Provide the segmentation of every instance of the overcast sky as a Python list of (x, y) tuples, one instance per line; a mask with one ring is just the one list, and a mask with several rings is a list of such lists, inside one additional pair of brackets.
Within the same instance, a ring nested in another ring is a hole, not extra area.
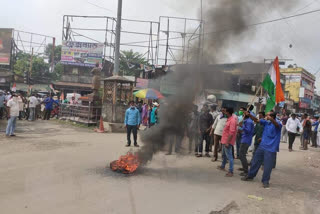
[[(274, 58), (275, 54), (282, 58), (286, 58), (293, 59), (295, 63), (307, 69), (313, 74), (320, 69), (319, 58), (320, 60), (320, 31), (319, 27), (320, 13), (316, 13), (287, 20), (248, 29), (248, 34), (255, 33), (254, 37), (247, 40), (240, 44), (230, 44), (230, 51), (227, 56), (220, 62), (263, 61), (263, 58)], [(99, 15), (116, 16), (117, 4), (117, 0), (1, 0), (0, 28), (10, 28), (44, 34), (56, 37), (58, 42), (61, 43), (62, 25), (62, 16), (66, 14), (83, 15)], [(200, 0), (179, 0), (175, 1), (171, 0), (123, 0), (123, 17), (132, 19), (151, 20), (158, 21), (159, 16), (173, 16), (197, 18), (198, 10), (200, 4)], [(320, 0), (302, 0), (293, 9), (284, 13), (278, 11), (273, 8), (266, 8), (264, 13), (254, 14), (256, 22), (273, 19), (317, 9), (320, 9)], [(107, 9), (99, 8), (91, 4), (95, 4)], [(293, 48), (288, 48), (291, 43)], [(132, 37), (134, 40), (139, 38)], [(202, 0), (205, 2), (211, 0)]]

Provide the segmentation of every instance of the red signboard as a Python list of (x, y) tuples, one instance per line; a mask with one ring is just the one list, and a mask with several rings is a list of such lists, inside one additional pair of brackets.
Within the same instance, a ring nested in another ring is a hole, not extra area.
[(10, 29), (0, 28), (0, 65), (10, 65), (11, 50), (12, 40), (12, 29)]
[(299, 108), (301, 108), (308, 109), (309, 108), (309, 104), (307, 103), (299, 102)]

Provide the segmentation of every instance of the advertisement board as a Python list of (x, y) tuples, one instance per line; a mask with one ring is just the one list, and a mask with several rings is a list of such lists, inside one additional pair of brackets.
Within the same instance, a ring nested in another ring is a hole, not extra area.
[(11, 52), (12, 40), (12, 29), (0, 28), (0, 65), (10, 65)]
[(285, 78), (286, 78), (286, 82), (289, 83), (299, 82), (300, 84), (301, 79), (301, 75), (286, 75)]
[(136, 87), (137, 88), (145, 89), (148, 88), (148, 84), (149, 80), (147, 79), (137, 78)]
[(299, 92), (299, 98), (303, 98), (305, 95), (305, 88), (304, 87), (300, 87)]
[(307, 108), (309, 108), (309, 104), (301, 102), (299, 102), (299, 108), (309, 109)]
[(90, 67), (96, 67), (94, 66), (98, 61), (101, 67), (103, 55), (104, 44), (100, 43), (74, 42), (76, 41), (63, 41), (62, 49), (61, 54), (61, 64), (72, 65)]

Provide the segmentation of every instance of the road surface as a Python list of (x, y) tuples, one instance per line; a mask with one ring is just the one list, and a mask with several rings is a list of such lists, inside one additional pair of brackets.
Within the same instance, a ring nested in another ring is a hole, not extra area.
[[(282, 214), (286, 213), (295, 214), (313, 214), (320, 213), (320, 167), (320, 149), (312, 149), (305, 151), (298, 151), (298, 139), (295, 143), (295, 152), (289, 153), (286, 148), (288, 144), (281, 144), (281, 150), (278, 155), (277, 168), (272, 172), (271, 189), (262, 189), (261, 184), (261, 171), (253, 182), (246, 182), (240, 181), (239, 171), (235, 171), (235, 176), (231, 178), (225, 178), (223, 173), (216, 169), (220, 162), (212, 163), (209, 158), (196, 158), (192, 156), (166, 156), (162, 153), (158, 154), (151, 163), (131, 176), (114, 173), (108, 167), (109, 163), (129, 151), (137, 148), (125, 148), (126, 138), (125, 134), (102, 134), (94, 133), (92, 129), (77, 127), (56, 121), (38, 121), (34, 122), (18, 121), (17, 137), (6, 138), (4, 134), (5, 121), (0, 121), (0, 206), (2, 214), (89, 214), (162, 214), (166, 213), (183, 214), (194, 213), (198, 214), (221, 213), (239, 213), (252, 214), (263, 213)], [(248, 198), (248, 195), (263, 197), (262, 201)], [(235, 169), (240, 168), (240, 161), (235, 160)]]

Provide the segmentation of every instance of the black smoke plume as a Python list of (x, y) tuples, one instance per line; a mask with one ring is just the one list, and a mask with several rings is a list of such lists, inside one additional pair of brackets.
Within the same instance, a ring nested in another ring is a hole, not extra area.
[[(257, 22), (256, 16), (262, 11), (272, 8), (279, 11), (286, 11), (294, 7), (297, 1), (249, 0), (222, 0), (218, 1), (209, 1), (204, 12), (205, 30), (204, 50), (200, 58), (197, 50), (190, 50), (194, 60), (192, 65), (179, 66), (175, 71), (170, 73), (166, 78), (175, 83), (176, 89), (176, 94), (166, 99), (165, 104), (161, 105), (159, 112), (160, 123), (157, 125), (143, 132), (141, 137), (144, 144), (138, 154), (143, 164), (153, 159), (154, 154), (165, 149), (168, 143), (168, 137), (174, 135), (183, 136), (188, 122), (188, 116), (194, 106), (194, 101), (204, 88), (212, 87), (218, 89), (224, 87), (231, 88), (230, 82), (224, 80), (224, 75), (217, 75), (218, 67), (212, 67), (208, 68), (207, 63), (214, 64), (219, 63), (218, 59), (228, 57), (230, 46), (236, 46), (243, 42), (250, 43), (250, 38), (255, 35), (250, 30), (250, 34), (246, 33), (247, 29), (247, 25)], [(216, 82), (213, 87), (211, 82)], [(220, 32), (218, 33), (208, 33), (210, 32)]]

